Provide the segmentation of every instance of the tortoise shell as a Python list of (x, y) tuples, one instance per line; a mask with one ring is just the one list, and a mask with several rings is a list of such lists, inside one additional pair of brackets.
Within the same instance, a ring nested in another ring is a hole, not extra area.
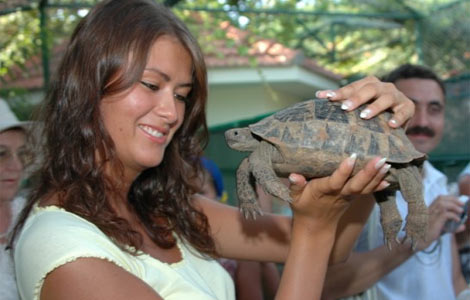
[[(329, 162), (335, 165), (321, 173), (321, 169), (325, 169), (325, 165), (314, 166), (315, 171), (305, 170), (296, 170), (306, 175), (314, 177), (327, 174), (336, 167), (338, 162), (352, 153), (356, 153), (362, 162), (376, 156), (387, 157), (387, 163), (406, 163), (416, 160), (425, 160), (425, 155), (417, 151), (407, 137), (403, 129), (393, 129), (387, 123), (391, 116), (390, 112), (384, 112), (369, 120), (365, 120), (360, 117), (361, 108), (349, 112), (341, 109), (341, 103), (322, 99), (315, 99), (301, 102), (284, 109), (249, 126), (252, 133), (276, 146), (285, 159), (295, 157), (306, 160), (314, 155), (316, 161)], [(285, 170), (289, 172), (294, 170)]]

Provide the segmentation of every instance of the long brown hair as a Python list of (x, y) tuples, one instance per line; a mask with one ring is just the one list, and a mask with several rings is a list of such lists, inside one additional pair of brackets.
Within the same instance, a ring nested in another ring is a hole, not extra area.
[(141, 220), (153, 241), (162, 248), (169, 248), (175, 245), (174, 232), (204, 254), (215, 255), (214, 242), (210, 236), (207, 218), (192, 205), (191, 196), (197, 188), (194, 179), (199, 170), (198, 158), (207, 142), (208, 134), (205, 116), (205, 109), (207, 93), (207, 74), (202, 53), (196, 41), (187, 28), (169, 9), (150, 0), (109, 0), (96, 5), (77, 26), (72, 36), (55, 78), (46, 97), (42, 113), (44, 125), (44, 160), (37, 177), (38, 181), (14, 231), (14, 237), (18, 234), (34, 204), (53, 195), (58, 196), (61, 207), (92, 222), (125, 249), (127, 244), (138, 250), (142, 245), (142, 236), (132, 229), (126, 220), (117, 216), (109, 202), (110, 195), (115, 187), (112, 178), (105, 176), (103, 168), (103, 156), (108, 162), (117, 159), (113, 142), (103, 126), (99, 108), (100, 102), (104, 97), (117, 94), (131, 87), (139, 81), (146, 65), (151, 46), (162, 34), (176, 37), (192, 56), (193, 70), (193, 85), (185, 111), (184, 121), (165, 151), (165, 156), (160, 165), (143, 171), (132, 184), (127, 196), (127, 200)]

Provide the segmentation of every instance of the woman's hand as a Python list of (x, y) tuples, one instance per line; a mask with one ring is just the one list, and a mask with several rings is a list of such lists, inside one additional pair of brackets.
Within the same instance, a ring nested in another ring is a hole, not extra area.
[(355, 162), (357, 156), (353, 155), (341, 163), (337, 170), (330, 176), (314, 179), (307, 182), (303, 176), (293, 173), (289, 177), (291, 184), (291, 195), (293, 199), (291, 206), (294, 214), (291, 233), (291, 242), (281, 281), (276, 299), (320, 299), (325, 276), (328, 263), (335, 240), (336, 228), (339, 220), (349, 205), (348, 195), (371, 193), (385, 188), (388, 183), (382, 180), (389, 168), (385, 163), (385, 159), (375, 158), (368, 162), (364, 168), (351, 178)]
[(355, 153), (342, 162), (338, 168), (331, 176), (313, 179), (307, 183), (306, 179), (301, 175), (297, 174), (292, 174), (288, 177), (291, 183), (291, 195), (294, 200), (291, 205), (295, 218), (315, 219), (315, 223), (322, 222), (335, 225), (349, 205), (347, 195), (367, 194), (384, 189), (389, 185), (383, 179), (390, 167), (384, 160), (379, 157), (373, 159), (367, 163), (365, 167), (354, 176), (351, 177), (356, 158)]
[(382, 82), (372, 75), (349, 84), (337, 90), (331, 90), (317, 91), (316, 98), (327, 98), (332, 101), (342, 101), (342, 109), (349, 111), (354, 109), (365, 103), (371, 102), (366, 108), (361, 111), (361, 117), (365, 119), (369, 119), (383, 111), (389, 109), (393, 110), (393, 116), (389, 122), (389, 127), (396, 128), (401, 126), (414, 115), (415, 109), (413, 102), (397, 89), (393, 83)]

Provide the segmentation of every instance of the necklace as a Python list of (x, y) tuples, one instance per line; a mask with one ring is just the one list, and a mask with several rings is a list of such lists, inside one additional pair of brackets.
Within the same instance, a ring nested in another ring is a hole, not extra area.
[(443, 237), (439, 237), (439, 238), (435, 243), (431, 250), (427, 250), (425, 249), (416, 253), (415, 253), (414, 257), (422, 264), (427, 265), (432, 265), (438, 262), (439, 259), (441, 255), (442, 248), (441, 239)]

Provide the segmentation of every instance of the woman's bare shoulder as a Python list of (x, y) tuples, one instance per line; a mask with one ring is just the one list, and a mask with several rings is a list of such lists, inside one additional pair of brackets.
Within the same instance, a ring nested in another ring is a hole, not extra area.
[(103, 259), (95, 258), (81, 258), (63, 265), (55, 269), (46, 276), (41, 292), (40, 299), (45, 300), (67, 299), (72, 300), (80, 299), (101, 300), (121, 300), (128, 299), (157, 300), (162, 299), (154, 290), (143, 281), (115, 264)]

